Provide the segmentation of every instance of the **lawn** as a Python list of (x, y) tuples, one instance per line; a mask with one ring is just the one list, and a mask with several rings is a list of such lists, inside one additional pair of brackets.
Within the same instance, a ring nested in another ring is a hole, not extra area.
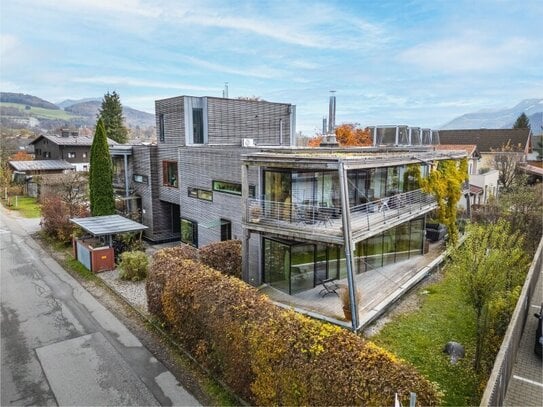
[[(440, 281), (419, 289), (416, 294), (420, 300), (421, 308), (413, 312), (399, 314), (376, 335), (371, 340), (412, 364), (431, 381), (437, 383), (444, 394), (443, 405), (460, 406), (479, 404), (479, 397), (477, 393), (477, 382), (475, 374), (472, 368), (472, 362), (475, 346), (475, 321), (474, 312), (462, 301), (460, 287), (446, 271)], [(450, 364), (448, 355), (442, 352), (444, 345), (450, 341), (456, 341), (465, 346), (466, 356), (455, 365)]]
[(68, 120), (79, 117), (61, 109), (51, 109), (36, 107), (32, 107), (28, 110), (25, 109), (25, 105), (23, 104), (6, 102), (2, 102), (1, 105), (3, 106), (16, 108), (23, 113), (39, 118), (47, 119), (51, 119)]
[(27, 218), (37, 218), (41, 216), (41, 210), (36, 198), (25, 196), (11, 196), (10, 198), (9, 196), (10, 206), (6, 200), (2, 200), (2, 204), (7, 208), (11, 210), (17, 211), (23, 216)]

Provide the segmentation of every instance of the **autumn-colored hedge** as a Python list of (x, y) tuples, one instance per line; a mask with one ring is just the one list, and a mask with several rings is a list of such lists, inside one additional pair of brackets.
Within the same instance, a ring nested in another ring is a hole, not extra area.
[(160, 254), (158, 262), (154, 260), (148, 281), (157, 278), (162, 279), (167, 275), (162, 298), (163, 306), (162, 312), (180, 342), (204, 365), (231, 387), (238, 395), (254, 405), (393, 405), (395, 391), (399, 394), (405, 406), (408, 402), (409, 392), (417, 392), (417, 403), (421, 405), (439, 405), (440, 397), (434, 385), (416, 372), (413, 368), (377, 346), (346, 330), (277, 307), (255, 289), (236, 278), (227, 276), (200, 263), (189, 260), (164, 261), (168, 256)]
[(164, 319), (162, 308), (162, 296), (165, 284), (168, 279), (170, 274), (176, 270), (169, 265), (184, 259), (198, 260), (199, 256), (198, 249), (188, 245), (183, 244), (175, 247), (163, 249), (155, 252), (152, 258), (151, 266), (148, 271), (148, 277), (146, 281), (146, 290), (148, 311), (162, 319)]
[(231, 275), (236, 277), (241, 278), (242, 259), (241, 250), (241, 241), (237, 240), (229, 240), (209, 244), (203, 247), (199, 251), (200, 257), (200, 261), (204, 264), (227, 275)]

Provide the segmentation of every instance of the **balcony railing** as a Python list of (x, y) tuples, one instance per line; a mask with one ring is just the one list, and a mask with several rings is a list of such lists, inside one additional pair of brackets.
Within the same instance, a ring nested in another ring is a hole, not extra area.
[[(342, 223), (341, 208), (310, 204), (288, 203), (255, 199), (247, 199), (246, 218), (248, 224), (267, 226), (274, 228), (342, 236)], [(436, 201), (434, 197), (425, 193), (421, 190), (395, 194), (381, 199), (350, 207), (351, 229), (353, 234), (377, 228), (391, 220), (401, 218), (405, 215), (422, 214), (435, 207)]]

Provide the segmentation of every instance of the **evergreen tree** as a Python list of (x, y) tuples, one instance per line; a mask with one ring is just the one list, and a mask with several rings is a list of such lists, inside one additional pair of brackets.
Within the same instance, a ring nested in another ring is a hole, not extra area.
[(111, 93), (107, 92), (104, 96), (101, 107), (98, 114), (98, 118), (102, 120), (106, 131), (107, 137), (119, 143), (125, 144), (128, 139), (128, 131), (123, 122), (124, 120), (122, 106), (119, 95), (114, 91)]
[(91, 147), (90, 156), (89, 184), (90, 196), (91, 216), (97, 216), (110, 215), (115, 214), (115, 209), (113, 187), (113, 177), (112, 162), (107, 141), (106, 134), (102, 119), (98, 119), (94, 139)]
[(530, 123), (528, 118), (525, 113), (522, 113), (516, 120), (513, 126), (514, 129), (529, 128), (530, 128)]

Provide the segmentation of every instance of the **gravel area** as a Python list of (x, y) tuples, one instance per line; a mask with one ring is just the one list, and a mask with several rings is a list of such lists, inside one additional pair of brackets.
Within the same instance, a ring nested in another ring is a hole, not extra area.
[(144, 313), (148, 313), (147, 306), (147, 298), (145, 288), (145, 280), (136, 282), (123, 280), (119, 279), (119, 270), (113, 270), (102, 272), (97, 274), (106, 284), (119, 294), (133, 306)]

